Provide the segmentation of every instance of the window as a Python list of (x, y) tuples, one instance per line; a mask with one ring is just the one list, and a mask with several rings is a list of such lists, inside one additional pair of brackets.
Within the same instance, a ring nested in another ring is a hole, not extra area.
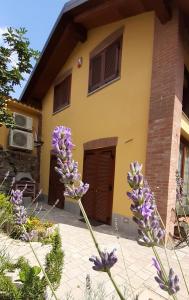
[(72, 76), (71, 74), (65, 78), (61, 83), (57, 84), (54, 88), (54, 99), (53, 112), (56, 112), (65, 107), (69, 105), (70, 103), (71, 85), (71, 80)]
[(189, 204), (188, 200), (189, 194), (189, 143), (182, 138), (180, 142), (179, 160), (178, 166), (178, 170), (180, 174), (184, 181), (183, 189), (184, 195), (184, 199), (183, 204), (187, 205)]
[(120, 71), (121, 51), (122, 39), (120, 36), (115, 42), (115, 40), (101, 51), (99, 53), (95, 54), (90, 57), (89, 81), (89, 92), (91, 92), (95, 90), (120, 76)]
[(183, 94), (182, 109), (186, 116), (189, 118), (189, 73), (186, 68), (185, 66), (184, 77), (184, 81)]

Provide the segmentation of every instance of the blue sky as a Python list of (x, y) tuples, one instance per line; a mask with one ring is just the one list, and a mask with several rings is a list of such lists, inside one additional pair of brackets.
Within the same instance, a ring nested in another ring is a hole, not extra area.
[[(24, 27), (28, 30), (27, 37), (30, 39), (31, 47), (40, 51), (41, 51), (55, 22), (60, 12), (67, 0), (1, 0), (0, 19), (0, 31), (6, 27)], [(15, 98), (19, 98), (21, 92), (26, 82), (26, 80), (21, 87), (16, 88), (16, 91), (14, 95)]]

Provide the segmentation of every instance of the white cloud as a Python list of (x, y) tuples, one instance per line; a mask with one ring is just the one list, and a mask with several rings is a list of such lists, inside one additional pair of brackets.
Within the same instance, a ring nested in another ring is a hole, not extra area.
[[(9, 66), (10, 68), (15, 67), (17, 66), (18, 60), (18, 56), (16, 52), (14, 54), (13, 52), (11, 56), (10, 57), (10, 62)], [(3, 41), (3, 37), (2, 35), (7, 32), (7, 27), (0, 27), (0, 45), (6, 46), (4, 42)]]
[(12, 55), (10, 57), (10, 63), (11, 67), (17, 67), (18, 61), (18, 56), (16, 52), (12, 53)]
[(7, 27), (0, 27), (0, 35), (1, 35), (6, 32), (7, 32)]
[(0, 27), (0, 43), (4, 42), (3, 41), (2, 35), (7, 32), (7, 27)]

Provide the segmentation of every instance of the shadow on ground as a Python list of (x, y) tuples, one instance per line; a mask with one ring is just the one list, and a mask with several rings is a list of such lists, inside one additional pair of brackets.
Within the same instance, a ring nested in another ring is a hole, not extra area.
[[(74, 215), (62, 209), (55, 207), (49, 205), (44, 201), (39, 200), (38, 202), (32, 205), (31, 206), (31, 201), (27, 200), (26, 200), (24, 204), (27, 209), (28, 215), (33, 214), (31, 213), (35, 211), (35, 215), (36, 215), (42, 219), (50, 221), (53, 223), (58, 224), (66, 224), (72, 226), (83, 228), (87, 228), (86, 227), (85, 221), (82, 216)], [(116, 236), (133, 240), (136, 240), (132, 237), (127, 235), (122, 232), (116, 231), (112, 226), (98, 222), (94, 220), (90, 220), (94, 231)]]

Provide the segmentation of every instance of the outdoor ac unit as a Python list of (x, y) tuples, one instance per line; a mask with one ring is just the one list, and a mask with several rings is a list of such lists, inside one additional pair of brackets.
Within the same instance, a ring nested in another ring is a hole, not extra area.
[(15, 127), (18, 128), (25, 130), (32, 131), (32, 125), (33, 121), (32, 118), (15, 112), (14, 111), (13, 115), (15, 123)]
[(32, 150), (33, 148), (33, 134), (29, 132), (19, 130), (15, 129), (10, 129), (9, 140), (9, 145), (10, 147), (22, 149), (27, 150)]

